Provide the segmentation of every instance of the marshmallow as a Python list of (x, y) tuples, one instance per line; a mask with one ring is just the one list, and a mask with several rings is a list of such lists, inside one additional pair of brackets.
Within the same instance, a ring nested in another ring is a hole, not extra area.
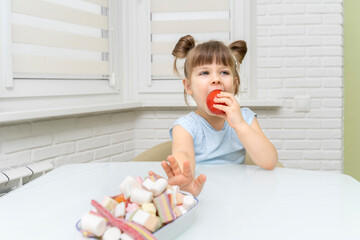
[(106, 222), (105, 218), (88, 213), (81, 218), (81, 229), (87, 232), (89, 232), (99, 237), (100, 236), (105, 232), (106, 226)]
[(180, 205), (176, 207), (181, 211), (182, 216), (183, 215), (188, 211), (182, 206), (184, 205)]
[(153, 192), (154, 196), (158, 196), (164, 192), (167, 186), (167, 180), (163, 178), (158, 178), (160, 179), (156, 180), (154, 184), (152, 185), (151, 190)]
[(114, 200), (118, 202), (118, 203), (123, 202), (127, 201), (126, 200), (123, 193), (121, 194), (120, 194), (114, 197)]
[(154, 204), (152, 203), (145, 203), (141, 205), (141, 209), (145, 211), (150, 213), (151, 214), (155, 216), (156, 214), (156, 209)]
[(131, 221), (132, 218), (135, 212), (136, 211), (131, 211), (133, 212), (127, 212), (125, 215), (125, 219), (129, 221)]
[(136, 223), (140, 225), (145, 227), (148, 230), (152, 232), (156, 231), (161, 225), (160, 219), (140, 209), (139, 208), (133, 216), (131, 220)]
[(180, 210), (178, 206), (176, 206), (173, 210), (177, 218), (181, 216), (182, 215), (182, 211)]
[(117, 204), (114, 210), (113, 216), (114, 215), (116, 217), (124, 217), (125, 213), (125, 202), (120, 202), (122, 203)]
[(176, 196), (176, 201), (178, 205), (184, 204), (183, 203), (183, 201), (184, 195), (180, 193), (177, 193)]
[(120, 184), (119, 188), (120, 190), (124, 195), (125, 199), (128, 199), (130, 197), (133, 190), (133, 185), (136, 184), (136, 180), (132, 177), (131, 176), (127, 176), (124, 181)]
[(153, 199), (153, 201), (157, 209), (158, 213), (159, 216), (162, 223), (167, 223), (173, 221), (176, 217), (172, 209), (170, 204), (169, 199), (166, 193), (165, 193)]
[(133, 216), (131, 220), (136, 223), (140, 224), (140, 225), (144, 226), (146, 221), (150, 215), (151, 214), (140, 209), (138, 209)]
[(171, 187), (171, 188), (176, 194), (180, 192), (180, 187), (178, 185), (174, 185), (172, 186)]
[(116, 206), (118, 204), (117, 201), (116, 201), (110, 197), (105, 197), (102, 202), (101, 205), (110, 212), (112, 212), (112, 211)]
[(158, 177), (154, 175), (147, 177), (154, 182), (158, 179)]
[(120, 240), (121, 236), (121, 232), (118, 228), (114, 227), (109, 227), (111, 228), (108, 228), (105, 232), (102, 237), (102, 240)]
[(119, 239), (124, 240), (134, 240), (131, 236), (126, 233), (122, 233), (121, 236), (121, 238)]
[(187, 196), (184, 196), (183, 201), (183, 206), (186, 210), (190, 210), (192, 207), (196, 205), (196, 201), (193, 196), (189, 195), (185, 195)]
[(153, 197), (153, 193), (145, 190), (143, 189), (138, 188), (134, 189), (131, 195), (130, 200), (132, 202), (140, 204), (147, 203), (151, 202)]
[(161, 222), (159, 218), (160, 217), (158, 217), (151, 215), (150, 215), (146, 221), (144, 227), (149, 230), (149, 231), (154, 232), (161, 227)]
[(135, 180), (141, 185), (142, 185), (143, 181), (143, 179), (142, 178), (138, 176), (138, 178), (137, 176)]
[(129, 203), (126, 208), (126, 212), (133, 212), (137, 210), (137, 208), (138, 210), (140, 206), (138, 204), (134, 203)]
[(152, 187), (154, 183), (151, 179), (147, 178), (146, 179), (142, 184), (143, 187), (147, 190), (151, 191), (151, 187)]
[(176, 193), (174, 192), (172, 192), (169, 194), (168, 195), (170, 202), (172, 208), (174, 209), (177, 205), (177, 200)]

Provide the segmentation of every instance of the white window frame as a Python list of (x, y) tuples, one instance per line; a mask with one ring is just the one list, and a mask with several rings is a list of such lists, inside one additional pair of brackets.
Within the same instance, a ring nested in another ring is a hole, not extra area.
[[(150, 36), (151, 32), (150, 27), (150, 1), (139, 1), (133, 7), (137, 17), (138, 18), (133, 20), (138, 22), (138, 30), (133, 37), (138, 40), (133, 46), (133, 51), (136, 52), (137, 79), (134, 83), (133, 92), (135, 98), (147, 101), (159, 100), (159, 106), (163, 105), (162, 102), (165, 99), (169, 101), (183, 102), (183, 88), (181, 80), (177, 81), (160, 82), (152, 81), (151, 76), (151, 41)], [(245, 70), (246, 75), (241, 77), (249, 78), (247, 89), (246, 93), (241, 96), (243, 98), (256, 98), (257, 89), (255, 65), (256, 43), (255, 34), (256, 22), (255, 1), (249, 0), (230, 0), (231, 15), (236, 17), (231, 18), (231, 38), (230, 42), (237, 40), (246, 40), (248, 47), (248, 52), (246, 56), (246, 60), (242, 68)]]
[(77, 114), (99, 111), (103, 111), (123, 108), (125, 87), (127, 87), (123, 80), (127, 73), (123, 71), (122, 63), (124, 63), (128, 53), (123, 53), (121, 49), (127, 49), (124, 44), (127, 44), (124, 38), (126, 31), (125, 25), (128, 20), (120, 12), (127, 7), (127, 1), (109, 0), (109, 43), (110, 49), (109, 54), (110, 76), (109, 81), (103, 80), (55, 80), (47, 81), (43, 79), (21, 80), (22, 79), (13, 80), (12, 61), (11, 18), (11, 0), (2, 0), (0, 3), (0, 98), (0, 122), (6, 122), (26, 120), (38, 118)]

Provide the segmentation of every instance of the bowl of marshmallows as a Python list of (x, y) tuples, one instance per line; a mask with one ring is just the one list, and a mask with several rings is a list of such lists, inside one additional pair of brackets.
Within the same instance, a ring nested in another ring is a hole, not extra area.
[(91, 200), (91, 204), (95, 209), (84, 214), (76, 224), (77, 230), (86, 238), (109, 240), (125, 240), (156, 239), (160, 240), (171, 239), (186, 230), (195, 221), (196, 213), (196, 209), (199, 203), (198, 199), (189, 193), (181, 191), (178, 186), (169, 185), (166, 179), (153, 176), (148, 176), (144, 179), (137, 177), (127, 176), (119, 186), (120, 193), (114, 196), (105, 196), (100, 203), (95, 200)]

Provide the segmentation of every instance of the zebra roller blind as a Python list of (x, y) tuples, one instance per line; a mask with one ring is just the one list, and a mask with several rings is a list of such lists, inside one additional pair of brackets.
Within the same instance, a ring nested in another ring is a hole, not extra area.
[[(180, 80), (173, 72), (173, 65), (174, 57), (170, 54), (179, 38), (185, 35), (190, 34), (199, 42), (210, 40), (219, 40), (228, 44), (235, 40), (241, 39), (245, 39), (245, 30), (243, 23), (239, 26), (238, 21), (247, 17), (243, 14), (245, 7), (245, 1), (241, 0), (226, 0), (222, 1), (214, 0), (184, 0), (180, 1), (176, 0), (151, 0), (150, 12), (151, 54), (151, 81), (148, 81), (148, 85), (155, 83), (163, 82), (163, 85), (171, 85), (170, 81)], [(246, 89), (247, 82), (242, 80), (242, 92)], [(243, 75), (243, 67), (241, 66), (240, 74)], [(243, 80), (245, 80), (245, 76), (242, 76)]]
[(109, 75), (109, 51), (108, 30), (109, 26), (108, 21), (108, 0), (11, 0), (12, 48), (13, 68), (14, 78), (20, 78), (24, 79), (29, 78), (64, 79), (68, 78), (75, 79), (108, 79)]

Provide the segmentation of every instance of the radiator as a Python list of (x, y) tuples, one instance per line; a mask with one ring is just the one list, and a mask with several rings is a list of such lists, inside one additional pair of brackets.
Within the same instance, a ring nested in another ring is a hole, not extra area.
[(33, 163), (23, 166), (1, 169), (0, 172), (0, 197), (13, 190), (39, 177), (54, 168), (52, 164), (48, 162), (41, 162), (39, 163)]

